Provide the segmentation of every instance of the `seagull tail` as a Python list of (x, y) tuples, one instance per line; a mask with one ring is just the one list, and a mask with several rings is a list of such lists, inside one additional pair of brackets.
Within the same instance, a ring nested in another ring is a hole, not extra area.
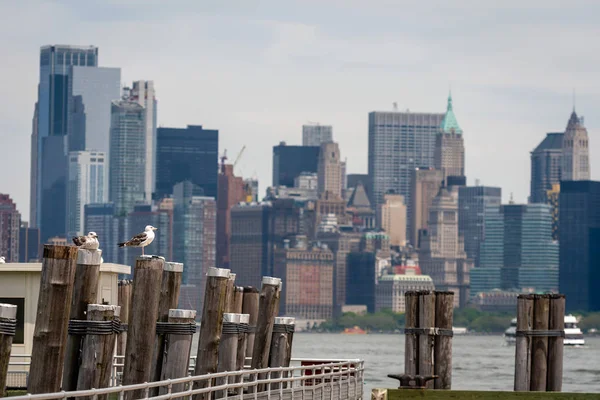
[(126, 245), (126, 242), (121, 242), (123, 243), (118, 243), (118, 247), (126, 247), (127, 243)]

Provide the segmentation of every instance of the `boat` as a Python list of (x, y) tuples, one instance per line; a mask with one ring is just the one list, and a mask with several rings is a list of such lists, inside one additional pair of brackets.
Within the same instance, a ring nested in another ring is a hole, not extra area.
[[(578, 322), (576, 317), (572, 315), (566, 315), (564, 318), (565, 331), (564, 346), (581, 346), (585, 345), (585, 341), (581, 330), (577, 324)], [(508, 344), (514, 344), (516, 341), (517, 319), (513, 318), (511, 321), (510, 327), (505, 331), (504, 336), (505, 339)]]
[(354, 328), (345, 328), (343, 332), (341, 333), (346, 334), (366, 334), (367, 332), (359, 327), (357, 326), (352, 327)]

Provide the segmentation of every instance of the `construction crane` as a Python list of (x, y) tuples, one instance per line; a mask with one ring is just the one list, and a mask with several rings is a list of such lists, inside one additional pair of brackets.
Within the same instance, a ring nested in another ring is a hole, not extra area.
[(225, 163), (228, 158), (227, 157), (227, 149), (224, 149), (223, 155), (220, 157), (221, 165), (221, 172), (224, 173), (225, 173)]
[(246, 147), (246, 145), (243, 145), (242, 149), (241, 149), (236, 158), (233, 164), (233, 167), (234, 169), (240, 159)]

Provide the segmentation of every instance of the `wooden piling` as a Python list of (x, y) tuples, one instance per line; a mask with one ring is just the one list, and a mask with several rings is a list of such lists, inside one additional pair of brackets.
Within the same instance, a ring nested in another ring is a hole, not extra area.
[[(118, 306), (110, 305), (89, 304), (87, 307), (87, 322), (93, 321), (94, 324), (87, 327), (88, 331), (83, 340), (81, 360), (81, 365), (76, 386), (76, 390), (98, 389), (102, 388), (109, 387), (112, 370), (115, 342), (115, 335), (113, 322)], [(106, 395), (102, 396), (98, 396), (100, 400), (107, 399)]]
[[(269, 358), (269, 368), (285, 367), (289, 367), (291, 359), (292, 336), (295, 325), (295, 318), (289, 317), (276, 317), (274, 321), (272, 337)], [(281, 377), (281, 372), (271, 372), (271, 377), (276, 379)], [(271, 384), (271, 389), (279, 389), (281, 385), (278, 383)]]
[[(418, 343), (419, 347), (418, 364), (418, 374), (424, 376), (431, 376), (434, 372), (434, 361), (433, 357), (434, 343), (434, 336), (432, 335), (423, 333), (419, 336)], [(434, 328), (435, 322), (435, 305), (436, 307), (435, 293), (431, 291), (422, 291), (419, 296), (419, 328), (428, 329)], [(433, 379), (425, 384), (425, 388), (433, 389), (434, 385)]]
[(240, 314), (240, 323), (243, 331), (238, 334), (237, 354), (236, 359), (236, 370), (241, 370), (244, 368), (246, 356), (246, 351), (249, 326), (249, 314)]
[(435, 326), (438, 330), (441, 333), (435, 337), (434, 356), (434, 375), (439, 376), (434, 381), (434, 389), (451, 390), (452, 366), (452, 333), (454, 300), (454, 293), (445, 291), (435, 291)]
[[(128, 385), (149, 382), (151, 377), (154, 345), (160, 295), (161, 281), (164, 264), (164, 258), (155, 256), (139, 256), (136, 261), (132, 294), (131, 314), (129, 320), (128, 332), (123, 379), (123, 385)], [(130, 400), (144, 397), (144, 390), (125, 392), (125, 399)]]
[[(548, 336), (533, 336), (532, 341), (532, 353), (531, 374), (530, 391), (546, 391), (548, 354)], [(534, 313), (533, 326), (534, 330), (548, 331), (549, 319), (550, 300), (549, 295), (535, 295), (534, 302)]]
[(518, 295), (517, 304), (517, 328), (515, 351), (515, 364), (514, 391), (529, 391), (531, 378), (531, 336), (524, 335), (519, 332), (528, 332), (533, 330), (534, 306), (534, 295), (526, 294)]
[[(563, 370), (564, 337), (559, 336), (549, 337), (548, 346), (548, 354), (547, 391), (559, 392), (562, 390)], [(565, 297), (563, 294), (551, 294), (550, 300), (549, 330), (554, 331), (564, 331)]]
[[(226, 294), (230, 271), (231, 270), (212, 267), (210, 267), (207, 273), (206, 280), (206, 287), (202, 313), (197, 354), (197, 359), (195, 369), (195, 375), (202, 375), (217, 372), (219, 344), (223, 322), (223, 315), (226, 304)], [(194, 400), (208, 400), (212, 397), (206, 393), (194, 395)], [(200, 381), (194, 383), (194, 389), (204, 388), (208, 386), (208, 381)]]
[[(164, 356), (162, 360), (162, 364), (160, 380), (183, 378), (188, 376), (189, 363), (193, 334), (191, 331), (187, 334), (179, 334), (171, 333), (166, 335), (165, 339)], [(186, 325), (195, 326), (196, 310), (191, 310), (171, 309), (169, 311), (168, 322)], [(184, 384), (174, 384), (172, 388), (173, 393), (184, 391)], [(163, 395), (168, 393), (168, 387), (164, 386), (159, 389), (159, 395)]]
[(9, 304), (0, 303), (0, 398), (6, 395), (5, 391), (7, 379), (8, 368), (11, 352), (13, 338), (16, 330), (16, 326), (17, 306)]
[[(86, 312), (89, 304), (96, 304), (98, 295), (98, 287), (102, 250), (96, 250), (78, 249), (73, 295), (71, 301), (71, 305), (70, 320), (86, 320)], [(76, 390), (78, 383), (78, 376), (80, 368), (82, 345), (84, 336), (69, 332), (65, 356), (62, 389), (66, 391), (71, 391)]]
[(257, 321), (258, 319), (259, 297), (260, 297), (258, 289), (252, 286), (245, 286), (243, 293), (243, 301), (242, 314), (249, 314), (249, 323), (246, 347), (246, 357), (251, 358), (253, 353)]
[(234, 286), (233, 305), (232, 312), (240, 314), (244, 313), (243, 312), (243, 296), (244, 288), (240, 286), (236, 286), (235, 288)]
[[(162, 274), (158, 313), (158, 322), (168, 322), (169, 316), (170, 309), (177, 309), (182, 279), (183, 267), (183, 263), (169, 262), (165, 262)], [(153, 354), (152, 369), (152, 381), (160, 381), (161, 371), (163, 362), (164, 346), (164, 335), (157, 333), (155, 343)], [(154, 396), (158, 395), (158, 388), (152, 388), (149, 395)]]
[(132, 293), (132, 285), (130, 280), (123, 280), (118, 282), (118, 304), (120, 307), (120, 319), (122, 326), (125, 329), (117, 336), (117, 355), (124, 356), (126, 352), (126, 348), (128, 328)]
[[(263, 277), (262, 282), (262, 288), (260, 293), (258, 317), (252, 359), (252, 369), (260, 369), (268, 367), (269, 357), (274, 321), (279, 309), (281, 286), (281, 279), (272, 277)], [(265, 385), (261, 383), (258, 387), (258, 391), (265, 391)], [(264, 379), (267, 374), (259, 374), (259, 379)]]
[[(237, 349), (239, 338), (239, 334), (241, 330), (241, 314), (233, 313), (224, 313), (223, 318), (223, 323), (221, 339), (219, 346), (218, 365), (217, 372), (231, 372), (237, 370)], [(217, 386), (228, 384), (226, 383), (234, 383), (234, 381), (228, 381), (228, 378), (221, 378), (217, 379)], [(224, 391), (217, 392), (215, 397), (219, 398), (223, 397)]]
[(234, 299), (235, 287), (235, 280), (236, 274), (234, 273), (230, 273), (227, 284), (226, 295), (226, 300), (225, 313), (235, 313), (234, 309), (235, 309)]
[(31, 363), (28, 382), (28, 392), (32, 394), (59, 392), (62, 381), (63, 365), (68, 332), (68, 326), (77, 260), (78, 248), (73, 246), (44, 245), (40, 286), (33, 340)]
[[(418, 357), (418, 335), (414, 333), (405, 333), (405, 349), (404, 354), (405, 374), (410, 375), (417, 375)], [(418, 327), (419, 302), (418, 291), (407, 291), (405, 294), (405, 329), (413, 329)]]

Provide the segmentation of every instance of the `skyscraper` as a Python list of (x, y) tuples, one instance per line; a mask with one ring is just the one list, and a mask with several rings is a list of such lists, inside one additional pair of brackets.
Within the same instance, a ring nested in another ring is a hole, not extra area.
[(341, 199), (342, 191), (342, 168), (339, 147), (337, 143), (331, 142), (321, 143), (319, 154), (318, 163), (318, 192), (319, 196), (328, 193), (334, 197), (337, 197)]
[(97, 203), (95, 204), (87, 204), (83, 206), (84, 212), (84, 230), (86, 233), (92, 231), (98, 235), (100, 243), (100, 247), (103, 251), (102, 256), (105, 263), (119, 263), (119, 258), (126, 249), (119, 249), (115, 244), (128, 239), (123, 228), (120, 231), (119, 227), (120, 219), (115, 217), (115, 208), (113, 203)]
[[(73, 66), (90, 67), (98, 67), (98, 48), (93, 46), (76, 46), (53, 45), (40, 48), (40, 79), (38, 87), (38, 100), (35, 106), (32, 134), (31, 181), (31, 227), (42, 227), (42, 241), (56, 234), (65, 235), (65, 199), (67, 170), (65, 161), (66, 137), (68, 129), (69, 77)], [(56, 139), (44, 140), (48, 137), (56, 137)], [(47, 226), (42, 226), (43, 218)], [(52, 213), (52, 217), (43, 214)], [(51, 161), (57, 160), (56, 165)]]
[(465, 153), (463, 136), (463, 132), (458, 123), (454, 114), (451, 94), (448, 98), (447, 110), (442, 121), (439, 132), (436, 136), (434, 155), (434, 167), (442, 171), (444, 180), (449, 176), (465, 176)]
[(378, 211), (381, 228), (390, 236), (390, 246), (404, 247), (406, 244), (406, 225), (406, 206), (402, 195), (392, 194), (384, 194), (384, 203), (380, 205)]
[(87, 204), (98, 203), (106, 203), (108, 200), (108, 175), (106, 165), (108, 161), (104, 152), (86, 151), (69, 152), (69, 174), (67, 204), (67, 222), (68, 236), (76, 236), (84, 234), (84, 206)]
[(228, 268), (230, 259), (231, 220), (231, 208), (235, 205), (246, 200), (244, 189), (244, 182), (242, 178), (234, 176), (232, 164), (223, 164), (218, 179), (217, 214), (217, 259), (216, 263), (218, 267)]
[(40, 262), (40, 236), (39, 229), (29, 227), (28, 223), (22, 221), (21, 224), (19, 236), (19, 262), (27, 263), (30, 262)]
[(589, 140), (587, 130), (583, 124), (583, 118), (579, 118), (574, 110), (570, 118), (563, 136), (563, 152), (561, 178), (563, 181), (586, 180), (590, 179)]
[(319, 146), (323, 143), (333, 141), (332, 130), (332, 126), (327, 125), (313, 124), (308, 125), (303, 125), (302, 128), (303, 133), (302, 140), (303, 146)]
[(486, 234), (485, 216), (487, 208), (492, 207), (500, 208), (501, 202), (501, 188), (481, 186), (474, 186), (470, 187), (460, 187), (458, 190), (458, 210), (459, 232), (464, 238), (464, 246), (467, 257), (473, 260), (475, 268), (480, 265), (480, 246)]
[(563, 138), (564, 134), (562, 133), (548, 133), (544, 139), (531, 153), (531, 171), (530, 192), (529, 203), (547, 203), (547, 191), (551, 189), (554, 184), (560, 183), (561, 179), (563, 144)]
[(391, 112), (370, 112), (369, 117), (369, 139), (368, 168), (372, 186), (368, 192), (375, 207), (383, 203), (383, 196), (391, 190), (395, 193), (403, 195), (408, 206), (409, 219), (412, 215), (412, 208), (411, 175), (416, 168), (428, 168), (434, 166), (434, 157), (435, 141), (445, 114), (431, 113)]
[(131, 101), (136, 101), (145, 108), (145, 127), (146, 149), (145, 194), (145, 198), (150, 200), (155, 189), (156, 167), (157, 131), (157, 103), (155, 90), (153, 81), (134, 81), (129, 95)]
[(295, 178), (299, 176), (302, 172), (318, 173), (319, 155), (320, 147), (316, 146), (288, 146), (285, 142), (281, 142), (278, 146), (273, 146), (273, 186), (282, 186), (293, 187)]
[(438, 194), (434, 199), (429, 209), (429, 218), (428, 229), (423, 232), (421, 245), (419, 251), (419, 261), (423, 274), (430, 275), (437, 289), (455, 291), (455, 306), (464, 307), (468, 301), (470, 280), (469, 276), (473, 261), (468, 259), (464, 249), (464, 241), (458, 230), (458, 206), (457, 201), (451, 193), (445, 188), (441, 188)]
[(594, 181), (562, 181), (561, 186), (559, 205), (560, 211), (560, 222), (559, 226), (560, 238), (560, 292), (567, 296), (567, 309), (575, 311), (600, 311), (600, 293), (597, 288), (600, 281), (600, 236), (600, 182)]
[(411, 182), (411, 203), (409, 208), (413, 211), (407, 216), (410, 223), (408, 233), (408, 239), (414, 247), (419, 247), (419, 232), (427, 228), (428, 224), (430, 206), (433, 200), (438, 193), (443, 181), (443, 175), (442, 171), (431, 168), (417, 168), (412, 171)]
[(20, 233), (21, 217), (13, 200), (6, 194), (0, 194), (0, 256), (4, 256), (7, 262), (19, 262), (19, 241)]
[(198, 186), (203, 190), (205, 196), (216, 198), (218, 189), (218, 149), (219, 131), (206, 129), (199, 125), (189, 125), (185, 128), (158, 128), (157, 133), (156, 185), (155, 198), (161, 198), (173, 194), (173, 186), (180, 182), (189, 181)]
[(110, 201), (114, 203), (116, 215), (125, 216), (133, 210), (135, 204), (142, 203), (149, 203), (151, 199), (145, 198), (146, 145), (145, 112), (144, 108), (136, 102), (124, 99), (112, 102), (111, 111), (110, 150), (110, 160), (109, 195)]

